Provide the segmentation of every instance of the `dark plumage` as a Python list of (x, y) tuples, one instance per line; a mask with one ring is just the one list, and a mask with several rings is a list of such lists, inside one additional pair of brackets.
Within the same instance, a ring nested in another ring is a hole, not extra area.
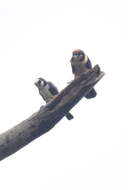
[[(72, 57), (70, 61), (71, 63), (72, 71), (76, 79), (76, 77), (77, 77), (84, 72), (85, 72), (93, 67), (92, 66), (92, 65), (90, 60), (86, 54), (85, 56), (85, 54), (82, 50), (78, 49), (72, 52)], [(85, 96), (88, 99), (96, 97), (97, 94), (94, 88), (89, 92), (89, 94)]]
[[(41, 78), (37, 78), (39, 79), (36, 79), (35, 84), (37, 87), (39, 91), (39, 93), (47, 104), (52, 98), (53, 100), (53, 97), (59, 93), (58, 89), (56, 87), (53, 83), (49, 82), (48, 83), (45, 79)], [(69, 120), (73, 119), (73, 115), (72, 114), (68, 112), (66, 115), (67, 119)]]
[(50, 89), (49, 89), (52, 94), (53, 95), (57, 95), (59, 92), (55, 85), (53, 83), (49, 82), (47, 82), (48, 86), (50, 86)]

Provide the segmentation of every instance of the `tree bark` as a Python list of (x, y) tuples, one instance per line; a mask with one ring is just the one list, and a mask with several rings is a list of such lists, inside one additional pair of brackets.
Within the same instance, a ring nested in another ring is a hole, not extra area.
[(98, 65), (97, 64), (94, 68), (82, 74), (77, 78), (70, 84), (64, 89), (47, 104), (46, 105), (41, 107), (39, 111), (35, 113), (30, 117), (14, 127), (0, 135), (0, 160), (4, 159), (5, 158), (14, 153), (32, 141), (43, 134), (47, 132), (54, 127), (56, 123), (57, 123), (69, 112), (71, 108), (77, 104), (83, 96), (87, 95), (88, 93), (99, 80), (103, 77), (104, 73), (100, 71), (100, 69)]

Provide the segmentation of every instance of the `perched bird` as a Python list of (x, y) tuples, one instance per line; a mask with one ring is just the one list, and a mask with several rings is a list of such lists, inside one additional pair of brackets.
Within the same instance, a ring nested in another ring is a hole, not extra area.
[[(36, 79), (35, 83), (34, 83), (38, 89), (39, 90), (39, 94), (40, 94), (46, 103), (48, 103), (53, 97), (59, 93), (58, 89), (56, 87), (53, 83), (49, 82), (48, 82), (42, 78), (37, 78), (39, 79)], [(71, 113), (67, 113), (66, 116), (67, 119), (70, 120), (74, 118), (72, 114)]]
[[(82, 50), (78, 49), (76, 51), (75, 49), (72, 53), (72, 57), (70, 61), (71, 63), (72, 71), (76, 79), (76, 77), (77, 77), (84, 72), (85, 72), (93, 67), (92, 66), (92, 65), (90, 60), (86, 54), (85, 56), (85, 54)], [(88, 99), (96, 97), (97, 94), (94, 88), (85, 96)]]

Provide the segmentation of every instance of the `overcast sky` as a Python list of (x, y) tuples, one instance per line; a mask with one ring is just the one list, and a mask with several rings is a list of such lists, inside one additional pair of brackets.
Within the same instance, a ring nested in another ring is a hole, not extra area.
[(74, 116), (74, 120), (69, 121), (64, 118), (48, 133), (35, 140), (30, 144), (19, 151), (15, 154), (0, 162), (0, 190), (24, 190), (28, 189), (35, 190), (54, 190), (128, 190), (128, 119), (127, 115), (128, 103), (128, 70), (128, 5), (126, 0), (62, 0), (24, 0), (20, 1), (14, 0), (0, 0), (0, 116), (0, 133), (1, 133), (14, 126), (38, 110), (40, 106), (44, 103), (39, 95), (34, 83), (35, 78), (42, 77), (54, 83), (61, 91), (73, 77), (69, 60), (73, 50), (77, 48), (84, 50), (91, 60), (94, 65), (99, 64), (101, 68), (106, 74), (104, 78), (97, 84), (95, 88), (98, 94), (96, 98), (90, 100), (82, 99), (71, 111)]

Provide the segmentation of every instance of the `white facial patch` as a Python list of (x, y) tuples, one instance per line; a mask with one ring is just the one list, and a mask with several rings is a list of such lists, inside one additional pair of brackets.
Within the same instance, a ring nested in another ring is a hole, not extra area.
[(88, 56), (86, 54), (85, 57), (84, 61), (86, 64), (88, 60)]
[(41, 86), (44, 86), (44, 81), (41, 81)]

